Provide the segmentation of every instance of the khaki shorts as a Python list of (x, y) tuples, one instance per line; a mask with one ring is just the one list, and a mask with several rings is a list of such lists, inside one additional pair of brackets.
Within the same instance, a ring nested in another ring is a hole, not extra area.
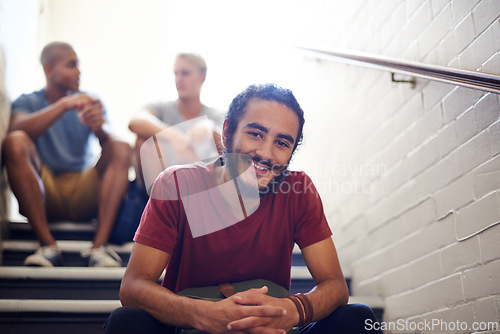
[(47, 217), (49, 221), (65, 220), (82, 221), (89, 220), (96, 217), (98, 206), (98, 198), (100, 179), (96, 169), (92, 168), (82, 172), (70, 172), (54, 175), (50, 169), (45, 166), (42, 166), (41, 178), (45, 188), (45, 205), (47, 213)]

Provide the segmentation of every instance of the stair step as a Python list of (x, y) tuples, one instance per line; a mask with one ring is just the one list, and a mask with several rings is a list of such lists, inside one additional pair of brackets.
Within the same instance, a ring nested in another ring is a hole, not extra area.
[[(71, 267), (38, 268), (28, 267), (11, 267), (5, 266), (0, 268), (0, 299), (9, 299), (13, 298), (26, 299), (93, 299), (97, 300), (108, 299), (118, 299), (121, 280), (126, 268), (105, 268)], [(292, 277), (291, 292), (293, 293), (309, 291), (315, 285), (306, 267), (292, 267)], [(158, 283), (164, 278), (162, 273)]]
[(68, 333), (77, 334), (84, 334), (102, 333), (102, 327), (112, 310), (121, 306), (119, 300), (47, 300), (25, 299), (5, 299), (0, 304), (0, 333), (26, 333), (49, 334), (64, 334)]
[(26, 312), (36, 312), (59, 313), (79, 313), (108, 314), (116, 308), (121, 306), (119, 299), (107, 300), (61, 300), (55, 299), (51, 300), (29, 299), (3, 299), (0, 305), (0, 312), (4, 313), (7, 312), (15, 313)]
[[(25, 258), (36, 251), (39, 247), (39, 242), (32, 240), (5, 240), (3, 243), (3, 254), (2, 265), (7, 266), (21, 266)], [(91, 247), (91, 241), (75, 240), (61, 240), (57, 242), (59, 246), (62, 249), (65, 266), (88, 266), (88, 259), (81, 257), (80, 252)], [(127, 265), (133, 245), (131, 241), (121, 246), (115, 245), (109, 245), (110, 248), (119, 254), (123, 262), (123, 266)]]
[(16, 267), (0, 267), (0, 299), (7, 299), (15, 298), (22, 299), (85, 299), (87, 300), (118, 299), (118, 295), (121, 281), (126, 268), (91, 268), (85, 267), (72, 268), (68, 267), (48, 268)]
[[(53, 222), (49, 223), (49, 229), (56, 240), (92, 240), (94, 236), (96, 228), (96, 221), (80, 222), (60, 221), (62, 222)], [(27, 221), (22, 221), (19, 220), (15, 221), (11, 221), (7, 223), (7, 239), (30, 240), (36, 240), (36, 237), (31, 227)]]
[[(102, 333), (102, 327), (112, 310), (122, 305), (118, 300), (47, 300), (25, 299), (4, 299), (0, 305), (0, 332), (5, 333), (22, 333), (33, 332), (45, 334), (71, 333), (74, 334), (86, 333), (90, 334), (95, 333)], [(382, 298), (357, 296), (350, 298), (349, 303), (363, 303), (369, 305), (374, 311), (378, 321), (382, 321), (382, 313), (384, 304)]]
[[(38, 242), (34, 240), (16, 240), (12, 239), (3, 241), (2, 245), (3, 259), (2, 265), (7, 266), (21, 266), (25, 258), (37, 250), (39, 246)], [(80, 256), (80, 251), (90, 248), (91, 244), (91, 241), (85, 240), (58, 240), (58, 244), (62, 251), (66, 266), (88, 266), (88, 261)], [(121, 256), (123, 262), (123, 266), (127, 265), (133, 246), (133, 242), (129, 242), (122, 245), (116, 245), (110, 244), (109, 247)], [(299, 249), (295, 248), (293, 253), (292, 260), (292, 266), (305, 266), (305, 262)], [(72, 228), (73, 223), (70, 223), (70, 227)]]

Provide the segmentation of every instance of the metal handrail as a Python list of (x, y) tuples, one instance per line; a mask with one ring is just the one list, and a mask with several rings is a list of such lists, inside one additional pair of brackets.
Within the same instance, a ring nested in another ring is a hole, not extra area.
[(412, 75), (417, 77), (480, 90), (500, 94), (500, 76), (498, 75), (473, 71), (458, 69), (403, 60), (395, 58), (360, 52), (333, 49), (325, 50), (302, 46), (296, 46), (294, 47), (315, 58), (328, 60), (389, 71), (396, 73)]

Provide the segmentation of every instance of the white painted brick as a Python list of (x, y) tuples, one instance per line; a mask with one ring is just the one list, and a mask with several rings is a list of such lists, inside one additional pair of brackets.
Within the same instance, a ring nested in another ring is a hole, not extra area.
[(496, 225), (486, 230), (479, 235), (480, 244), (482, 259), (486, 262), (494, 260), (500, 258), (500, 225)]
[(428, 295), (423, 287), (418, 289), (412, 290), (405, 292), (401, 294), (390, 296), (386, 298), (386, 306), (384, 310), (384, 319), (395, 319), (404, 318), (412, 315), (421, 314), (427, 310), (426, 305), (429, 305), (428, 299)]
[(474, 71), (480, 68), (482, 64), (492, 56), (498, 51), (497, 47), (494, 43), (493, 30), (491, 27), (485, 31), (458, 56), (460, 63), (462, 69), (474, 70)]
[(481, 67), (481, 72), (489, 73), (494, 74), (500, 74), (500, 52), (497, 52), (494, 56), (487, 60)]
[(415, 12), (411, 9), (411, 6), (407, 6), (407, 10), (415, 14), (413, 14), (410, 19), (405, 26), (402, 35), (407, 44), (406, 45), (416, 40), (420, 33), (431, 23), (432, 19), (430, 6), (429, 2), (425, 1)]
[(454, 215), (449, 215), (443, 219), (434, 222), (428, 225), (423, 227), (421, 231), (422, 239), (420, 243), (420, 247), (423, 251), (422, 255), (439, 249), (455, 242), (455, 220)]
[(426, 307), (429, 311), (437, 309), (444, 306), (450, 306), (455, 305), (464, 300), (464, 297), (462, 287), (462, 278), (460, 274), (456, 274), (449, 276), (432, 283), (428, 287), (424, 288), (427, 295), (427, 303)]
[(477, 90), (459, 87), (449, 95), (443, 100), (443, 111), (444, 117), (443, 121), (446, 124), (457, 118), (460, 115), (476, 103), (479, 98), (485, 93)]
[(442, 273), (440, 260), (440, 256), (438, 252), (435, 252), (424, 256), (408, 264), (408, 271), (409, 283), (408, 288), (412, 289), (418, 287), (427, 283), (431, 281), (435, 281), (439, 279), (443, 276)]
[(430, 1), (431, 7), (431, 9), (433, 17), (435, 17), (442, 11), (444, 7), (448, 6), (450, 4), (450, 0), (432, 0)]
[(414, 122), (418, 119), (422, 117), (423, 113), (422, 111), (423, 105), (422, 98), (421, 94), (417, 94), (410, 99), (394, 116), (395, 130), (397, 133), (401, 133), (406, 129)]
[(456, 31), (452, 30), (439, 44), (436, 48), (436, 52), (437, 52), (440, 63), (443, 66), (450, 66), (450, 62), (454, 59), (456, 59), (458, 54), (457, 51)]
[(491, 93), (486, 95), (478, 101), (478, 103), (474, 106), (474, 110), (476, 115), (476, 121), (479, 131), (481, 131), (489, 126), (495, 122), (500, 118), (500, 103), (496, 94)]
[(450, 275), (456, 273), (462, 269), (481, 263), (481, 255), (478, 236), (460, 242), (456, 242), (441, 250), (441, 264), (443, 272), (443, 275)]
[(360, 296), (377, 296), (381, 295), (380, 283), (380, 279), (370, 279), (372, 280), (361, 282), (351, 282), (351, 287), (350, 291), (351, 295)]
[(437, 104), (430, 110), (424, 113), (412, 129), (408, 132), (407, 136), (409, 137), (410, 141), (411, 148), (414, 148), (419, 145), (423, 143), (426, 139), (430, 137), (440, 129), (442, 124), (442, 118), (441, 105)]
[(394, 191), (403, 185), (409, 178), (408, 173), (408, 167), (407, 169), (408, 161), (405, 160), (398, 162), (395, 166), (391, 166), (387, 171), (384, 178), (381, 179), (379, 188), (376, 189), (378, 197), (379, 198), (387, 196)]
[(387, 121), (379, 127), (375, 132), (367, 136), (367, 141), (365, 147), (368, 152), (377, 152), (386, 147), (395, 136), (394, 129), (393, 125), (394, 125), (392, 121)]
[(452, 90), (454, 86), (447, 84), (442, 83), (433, 81), (428, 83), (423, 89), (422, 93), (423, 95), (424, 107), (426, 110), (432, 107), (437, 103)]
[(419, 229), (423, 226), (425, 226), (435, 221), (434, 204), (433, 200), (429, 198), (418, 205), (410, 209), (399, 216), (374, 230), (371, 235), (370, 238), (371, 243), (375, 249), (380, 249), (396, 242)]
[[(451, 308), (445, 308), (422, 315), (417, 315), (419, 316), (409, 318), (408, 320), (409, 322), (420, 323), (424, 323), (424, 325), (426, 321), (430, 324), (432, 323), (433, 319), (437, 319), (441, 320), (445, 322), (449, 321), (453, 321), (453, 309)], [(420, 333), (433, 333), (431, 332), (433, 331), (429, 332), (423, 328), (422, 327), (422, 331), (417, 332)], [(432, 326), (431, 328), (427, 328), (431, 330), (432, 330)], [(410, 329), (409, 327), (407, 331)]]
[(455, 241), (454, 232), (454, 222), (453, 217), (451, 214), (450, 216), (442, 220), (426, 226), (420, 231), (414, 232), (407, 237), (401, 238), (399, 242), (394, 244), (389, 250), (387, 258), (393, 260), (392, 267), (396, 267), (402, 265), (443, 247)]
[[(428, 52), (423, 60), (423, 63), (430, 64), (434, 64), (443, 66), (446, 65), (444, 61), (441, 61), (441, 57), (440, 59), (441, 53), (440, 55), (435, 47)], [(424, 52), (420, 49), (421, 54)], [(421, 43), (422, 42), (419, 42), (419, 46)]]
[(409, 289), (410, 283), (409, 275), (407, 266), (403, 266), (393, 270), (384, 272), (379, 280), (381, 289), (380, 291), (384, 296), (388, 296), (403, 292)]
[(427, 195), (431, 195), (437, 190), (441, 188), (452, 181), (451, 176), (451, 168), (450, 163), (448, 159), (443, 159), (445, 160), (441, 160), (434, 165), (424, 171), (419, 175), (415, 179), (415, 190), (417, 198), (422, 198)]
[(476, 115), (473, 108), (468, 109), (465, 113), (458, 117), (455, 124), (458, 143), (459, 145), (465, 142), (471, 138), (478, 133), (478, 130), (476, 122)]
[(345, 224), (337, 230), (332, 231), (337, 236), (336, 243), (339, 246), (352, 242), (358, 237), (362, 234), (365, 229), (365, 223), (366, 217), (362, 216), (355, 220), (349, 223)]
[(409, 0), (405, 2), (407, 2), (406, 11), (406, 17), (409, 18), (414, 17), (412, 16), (417, 15), (416, 12), (422, 4), (425, 1), (423, 0)]
[(461, 53), (466, 47), (470, 45), (476, 36), (473, 21), (472, 14), (469, 14), (456, 26), (453, 35), (455, 42), (455, 49), (452, 51), (455, 56)]
[(455, 211), (472, 202), (474, 198), (473, 181), (472, 174), (469, 173), (461, 177), (438, 192), (434, 195), (436, 206), (436, 213), (438, 218), (442, 217), (452, 210)]
[(380, 252), (374, 255), (370, 255), (352, 263), (351, 264), (351, 271), (354, 278), (358, 281), (363, 281), (372, 278), (381, 274), (385, 271), (391, 269), (391, 258), (390, 260), (391, 253), (388, 249), (387, 251)]
[(419, 41), (420, 40), (416, 39), (414, 41), (409, 44), (406, 45), (408, 45), (401, 54), (400, 58), (409, 60), (410, 61), (422, 62), (422, 57), (421, 59), (418, 45)]
[(450, 157), (452, 164), (452, 171), (454, 178), (465, 174), (469, 171), (478, 166), (489, 159), (491, 152), (489, 140), (487, 132), (485, 131), (479, 134), (460, 147), (450, 155)]
[(410, 150), (410, 141), (409, 137), (405, 135), (402, 135), (389, 144), (387, 148), (383, 150), (379, 159), (379, 163), (387, 166), (386, 170), (391, 167), (395, 165), (399, 161), (403, 160)]
[(458, 56), (454, 58), (449, 62), (448, 66), (452, 68), (459, 68), (460, 65), (459, 62)]
[(393, 36), (399, 34), (406, 21), (406, 9), (407, 3), (405, 2), (401, 2), (400, 0), (398, 7), (394, 10), (390, 20), (391, 27), (394, 34)]
[(434, 165), (439, 159), (439, 143), (435, 137), (423, 145), (414, 150), (410, 156), (408, 157), (409, 167), (410, 168), (408, 172), (410, 177), (414, 177), (415, 176)]
[(397, 267), (407, 263), (425, 254), (427, 250), (424, 251), (421, 246), (422, 240), (423, 238), (421, 232), (416, 232), (402, 239), (397, 243), (390, 247), (388, 258), (392, 260), (392, 268)]
[[(473, 303), (467, 303), (454, 307), (452, 310), (452, 317), (449, 321), (455, 322), (458, 320), (464, 322), (468, 324), (472, 324), (474, 321), (474, 314)], [(457, 331), (457, 333), (470, 333), (470, 331), (465, 330), (463, 331)]]
[(500, 153), (500, 122), (497, 122), (488, 128), (488, 133), (491, 145), (491, 154), (494, 155)]
[(486, 297), (497, 294), (500, 294), (500, 272), (500, 260), (498, 260), (464, 271), (463, 276), (464, 293), (466, 300), (476, 299), (477, 298)]
[(441, 129), (438, 134), (439, 149), (440, 157), (444, 157), (457, 147), (458, 141), (456, 132), (455, 123), (453, 122), (448, 124)]
[(476, 5), (480, 0), (453, 0), (452, 3), (452, 8), (455, 21), (456, 22), (460, 22), (467, 14), (471, 12)]
[(481, 299), (474, 302), (474, 318), (476, 322), (481, 322), (485, 323), (492, 322), (498, 322), (497, 316), (496, 305), (496, 296), (492, 296), (487, 298)]
[(474, 9), (472, 13), (474, 20), (475, 27), (477, 32), (480, 33), (486, 29), (492, 23), (496, 20), (498, 20), (498, 16), (500, 12), (500, 2), (497, 0), (481, 0), (478, 4)]
[[(499, 317), (500, 318), (500, 296), (497, 296), (497, 313)], [(500, 323), (500, 319), (499, 320)]]
[(395, 213), (399, 214), (404, 212), (418, 203), (423, 199), (416, 198), (415, 188), (415, 184), (414, 180), (411, 180), (395, 191), (390, 197), (390, 201), (387, 202), (386, 212), (383, 213), (384, 221), (393, 217), (394, 217)]
[(477, 232), (493, 223), (500, 221), (500, 214), (499, 205), (496, 193), (491, 193), (458, 211), (456, 220), (457, 228), (457, 237), (460, 239)]
[(420, 54), (423, 56), (427, 55), (448, 33), (453, 26), (453, 22), (451, 6), (447, 6), (438, 16), (434, 18), (430, 25), (428, 26), (426, 31), (420, 36), (419, 40)]
[(490, 192), (500, 189), (500, 156), (497, 156), (486, 162), (472, 171), (473, 183), (474, 189), (474, 193), (476, 198), (480, 198)]
[[(496, 23), (495, 23), (489, 28), (491, 29), (494, 41), (494, 45), (496, 46), (496, 50), (499, 51), (500, 47), (500, 19), (497, 19)], [(500, 74), (500, 72), (495, 72), (493, 73)]]

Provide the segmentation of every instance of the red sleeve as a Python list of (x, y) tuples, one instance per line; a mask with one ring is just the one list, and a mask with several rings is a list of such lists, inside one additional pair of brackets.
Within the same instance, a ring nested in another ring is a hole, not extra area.
[(151, 195), (142, 215), (140, 224), (134, 237), (134, 241), (158, 249), (167, 253), (171, 254), (177, 242), (180, 207), (180, 202), (177, 198), (177, 190), (174, 173), (167, 170), (158, 177), (154, 184)]
[(330, 237), (331, 237), (332, 233), (326, 218), (320, 196), (311, 179), (303, 172), (299, 172), (297, 176), (298, 180), (294, 181), (301, 183), (302, 187), (296, 187), (296, 189), (301, 191), (294, 191), (295, 198), (295, 207), (297, 211), (295, 216), (299, 218), (295, 226), (294, 240), (301, 249)]

